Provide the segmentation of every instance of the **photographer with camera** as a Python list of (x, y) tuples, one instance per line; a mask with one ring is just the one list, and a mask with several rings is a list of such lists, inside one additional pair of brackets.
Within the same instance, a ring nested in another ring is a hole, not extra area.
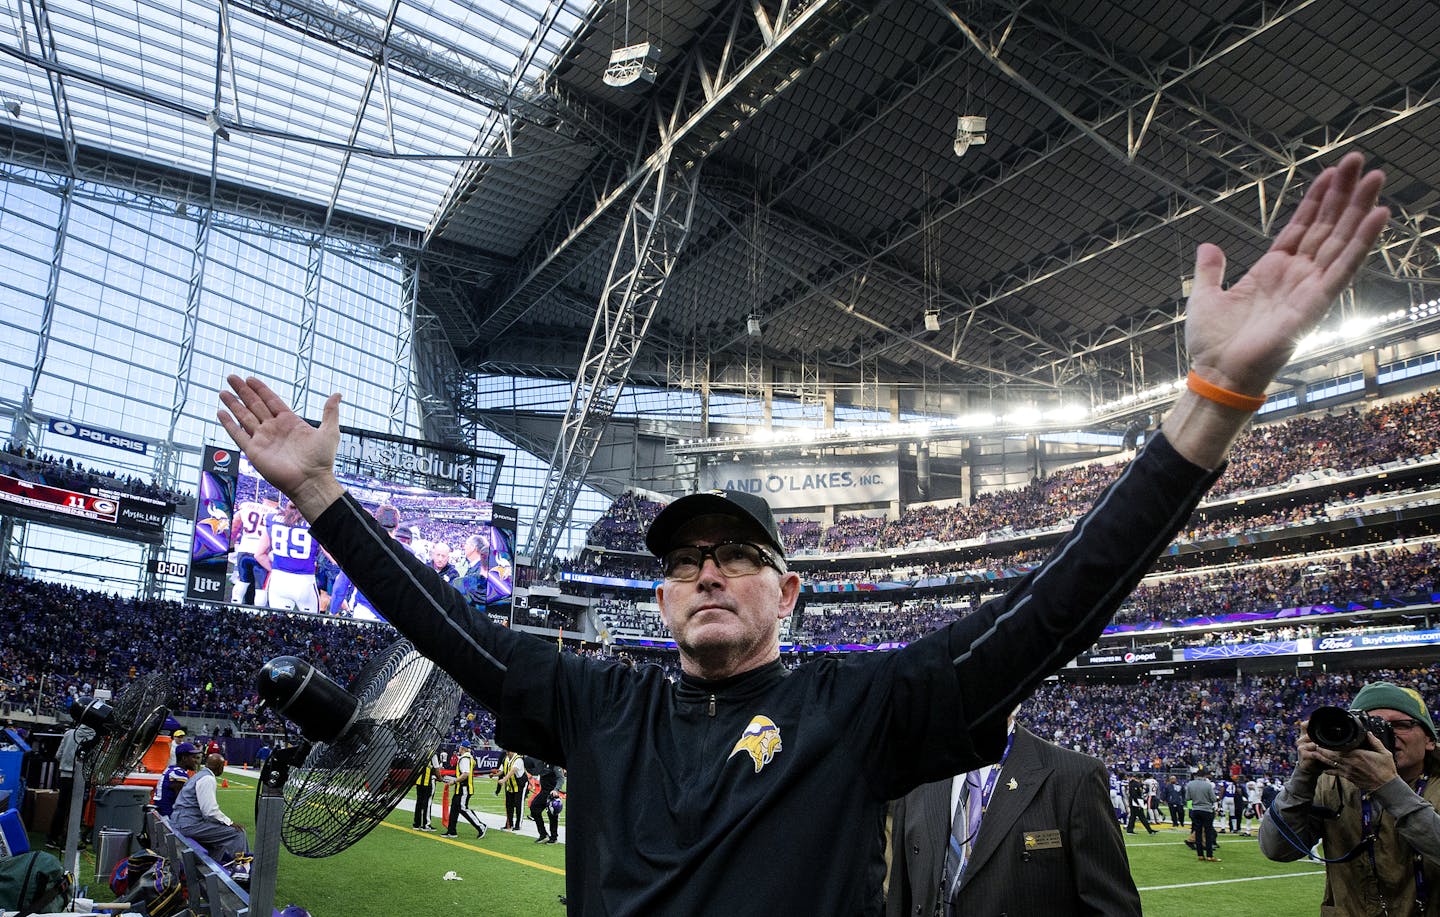
[(1259, 841), (1262, 852), (1273, 861), (1294, 861), (1306, 856), (1317, 840), (1322, 841), (1327, 883), (1320, 914), (1415, 916), (1440, 915), (1440, 758), (1436, 752), (1436, 729), (1423, 700), (1415, 690), (1377, 681), (1358, 691), (1349, 709), (1319, 708), (1311, 716), (1297, 742), (1298, 758), (1296, 770), (1261, 822)]

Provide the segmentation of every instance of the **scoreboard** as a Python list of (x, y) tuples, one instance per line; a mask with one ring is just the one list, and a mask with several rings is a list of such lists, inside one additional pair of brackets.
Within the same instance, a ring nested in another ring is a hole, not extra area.
[(175, 510), (174, 503), (92, 487), (82, 491), (63, 488), (5, 473), (0, 473), (0, 512), (48, 524), (77, 529), (103, 535), (159, 544), (163, 539), (165, 521)]
[(0, 475), (0, 499), (19, 507), (44, 510), (115, 524), (118, 518), (118, 500), (34, 483), (7, 475)]

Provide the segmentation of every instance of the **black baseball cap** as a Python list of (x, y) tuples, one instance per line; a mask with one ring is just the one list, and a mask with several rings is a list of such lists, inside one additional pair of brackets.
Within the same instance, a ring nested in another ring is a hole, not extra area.
[(762, 497), (741, 491), (729, 490), (715, 490), (683, 496), (666, 505), (655, 518), (646, 532), (645, 545), (657, 557), (661, 557), (675, 545), (676, 534), (689, 522), (698, 517), (710, 515), (729, 516), (746, 523), (752, 523), (759, 527), (768, 543), (783, 556), (785, 552), (774, 516), (768, 503)]

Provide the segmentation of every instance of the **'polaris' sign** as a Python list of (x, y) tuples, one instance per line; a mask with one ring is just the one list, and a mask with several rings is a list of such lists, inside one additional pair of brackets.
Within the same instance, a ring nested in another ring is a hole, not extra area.
[(148, 453), (148, 441), (103, 429), (77, 424), (67, 420), (51, 418), (48, 423), (48, 430), (58, 434), (143, 455)]

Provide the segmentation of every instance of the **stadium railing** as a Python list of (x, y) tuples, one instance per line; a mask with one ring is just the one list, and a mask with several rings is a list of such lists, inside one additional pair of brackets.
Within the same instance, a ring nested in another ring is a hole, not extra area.
[(173, 829), (165, 816), (152, 809), (148, 811), (148, 826), (152, 849), (173, 862), (178, 862), (182, 866), (188, 893), (188, 907), (193, 913), (207, 917), (250, 917), (248, 891), (240, 887), (231, 877), (227, 870), (210, 857), (202, 847)]

